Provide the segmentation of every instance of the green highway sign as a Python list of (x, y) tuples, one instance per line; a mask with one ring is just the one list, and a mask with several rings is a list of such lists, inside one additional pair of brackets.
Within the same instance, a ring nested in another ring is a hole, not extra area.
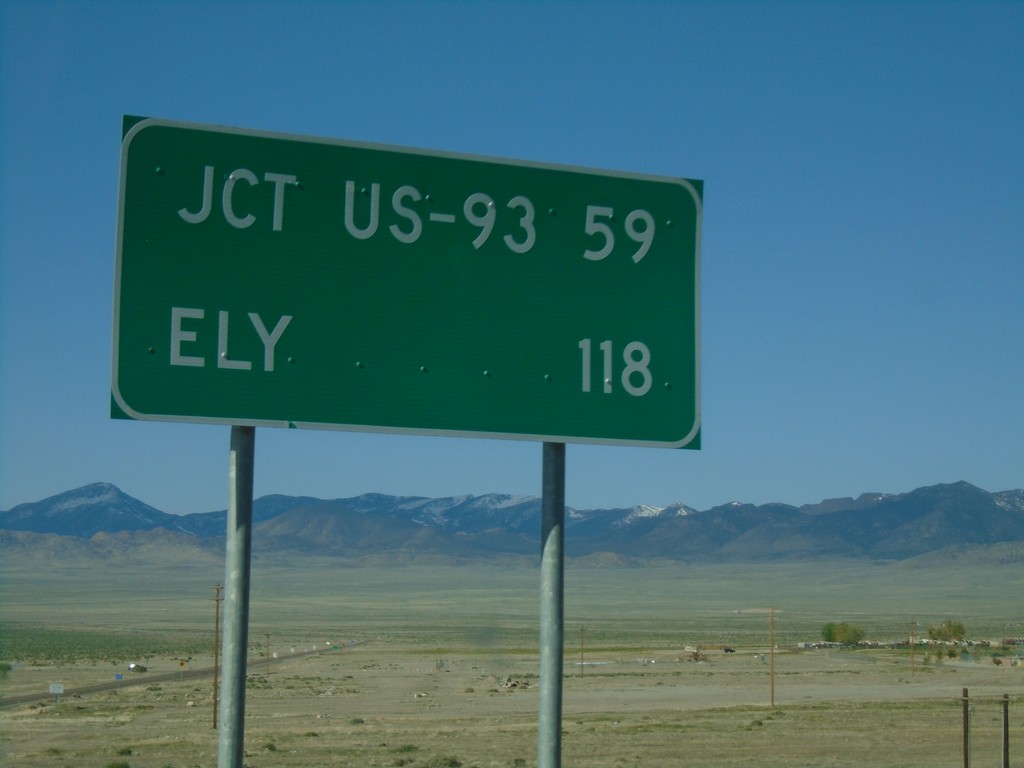
[(118, 418), (699, 448), (699, 254), (702, 182), (165, 121), (126, 117), (122, 142), (116, 254), (111, 412)]

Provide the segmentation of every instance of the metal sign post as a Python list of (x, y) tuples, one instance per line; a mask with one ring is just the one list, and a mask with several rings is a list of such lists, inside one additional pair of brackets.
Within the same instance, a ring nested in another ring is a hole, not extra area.
[(229, 465), (229, 500), (226, 535), (223, 661), (220, 702), (220, 730), (218, 742), (218, 768), (243, 768), (244, 719), (250, 583), (251, 543), (255, 431), (254, 427), (232, 426)]
[(561, 740), (564, 622), (564, 583), (565, 445), (561, 443), (544, 443), (543, 447), (540, 624), (540, 696), (538, 722), (538, 768), (561, 768)]

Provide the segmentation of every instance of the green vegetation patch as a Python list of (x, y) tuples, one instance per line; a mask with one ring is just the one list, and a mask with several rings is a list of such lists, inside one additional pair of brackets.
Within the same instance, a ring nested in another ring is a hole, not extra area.
[(118, 664), (128, 661), (165, 655), (199, 654), (210, 645), (211, 639), (164, 632), (117, 629), (87, 629), (18, 625), (0, 622), (0, 658), (6, 662), (19, 661), (41, 666), (71, 664), (82, 662), (107, 662)]

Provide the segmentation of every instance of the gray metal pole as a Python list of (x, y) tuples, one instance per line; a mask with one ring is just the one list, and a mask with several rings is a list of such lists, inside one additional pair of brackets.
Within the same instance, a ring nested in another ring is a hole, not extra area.
[(970, 706), (968, 688), (962, 688), (962, 740), (963, 762), (963, 768), (970, 768), (971, 763), (970, 748)]
[(218, 584), (214, 585), (215, 596), (213, 600), (215, 603), (215, 622), (213, 684), (213, 720), (212, 727), (216, 730), (218, 726), (219, 692), (219, 672), (220, 650), (220, 603), (222, 602), (221, 591), (224, 585)]
[(540, 691), (538, 729), (538, 768), (561, 768), (561, 737), (563, 662), (564, 580), (565, 445), (560, 443), (544, 443), (543, 451), (540, 625)]
[(245, 695), (249, 608), (255, 428), (232, 425), (229, 464), (229, 497), (226, 538), (225, 588), (221, 691), (220, 700), (220, 729), (218, 743), (218, 768), (242, 768), (243, 758)]

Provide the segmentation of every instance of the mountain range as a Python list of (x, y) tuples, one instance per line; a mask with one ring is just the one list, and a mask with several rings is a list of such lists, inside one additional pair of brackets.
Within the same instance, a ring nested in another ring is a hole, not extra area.
[[(643, 505), (621, 509), (565, 510), (565, 548), (567, 556), (597, 558), (621, 563), (658, 558), (691, 562), (752, 561), (838, 557), (901, 561), (942, 550), (970, 547), (999, 547), (1004, 557), (1024, 559), (1024, 489), (991, 493), (963, 481), (920, 488), (903, 494), (868, 493), (806, 505), (732, 503), (700, 511), (679, 503), (662, 509)], [(370, 494), (340, 499), (269, 495), (253, 501), (253, 552), (353, 558), (376, 556), (433, 556), (462, 561), (517, 555), (533, 556), (539, 552), (541, 498), (495, 494), (438, 498)], [(175, 515), (160, 511), (107, 483), (95, 483), (0, 512), (0, 548), (9, 552), (60, 548), (102, 557), (118, 552), (182, 547), (208, 557), (223, 548), (227, 511)]]

